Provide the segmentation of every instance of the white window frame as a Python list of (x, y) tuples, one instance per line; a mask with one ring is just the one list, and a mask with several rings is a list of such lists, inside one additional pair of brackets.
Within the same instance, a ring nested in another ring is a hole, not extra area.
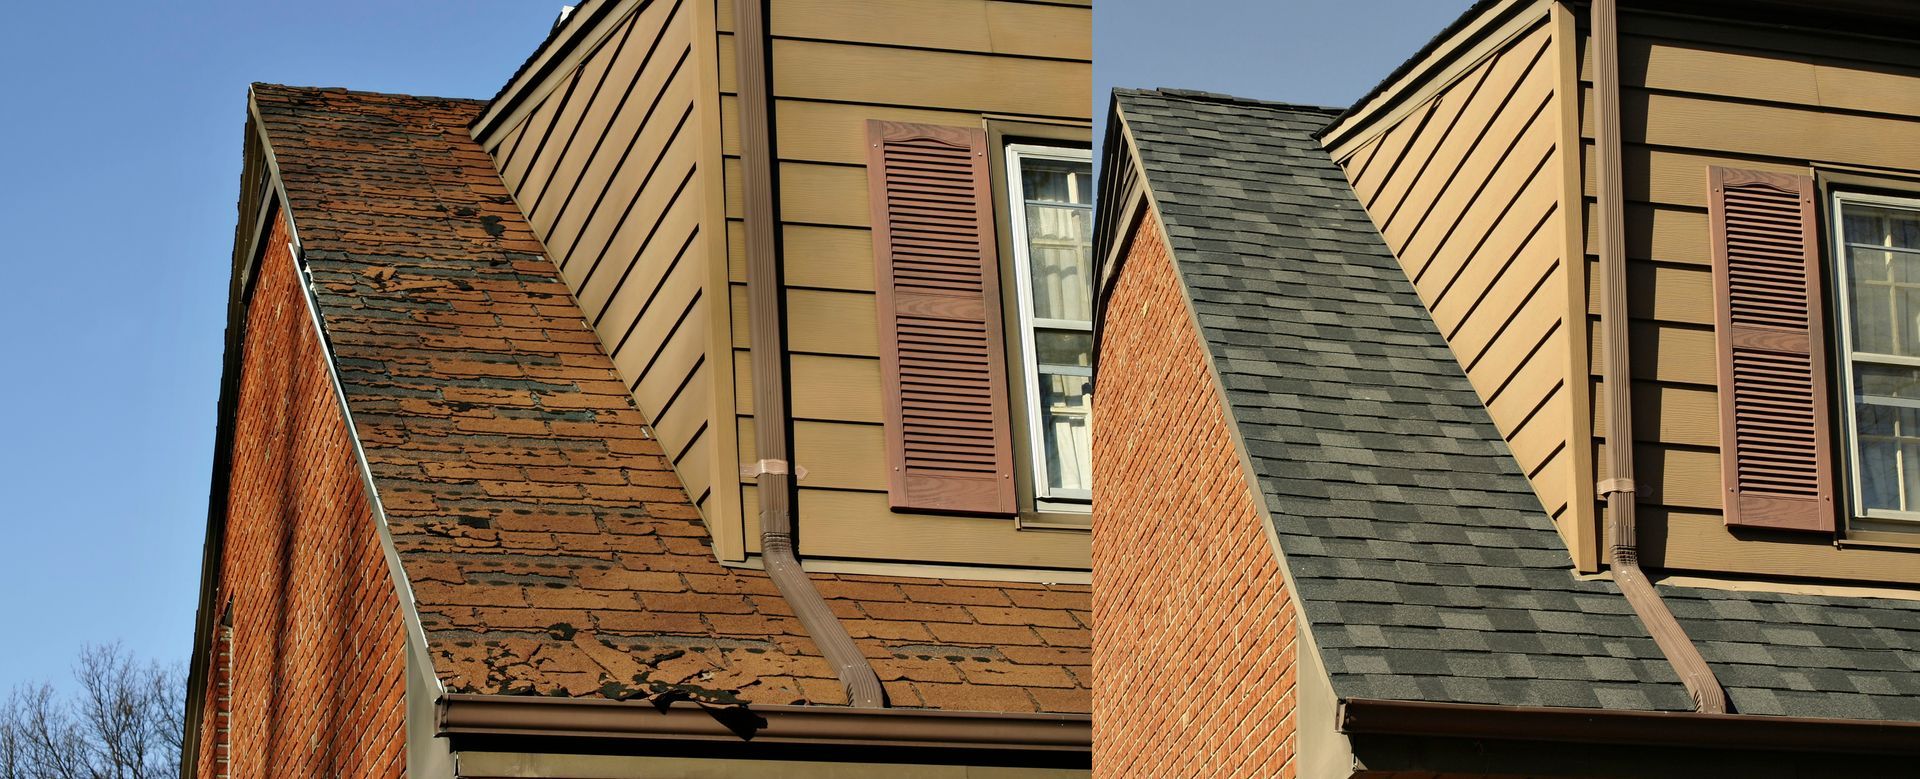
[[(1841, 388), (1843, 432), (1850, 516), (1857, 519), (1920, 524), (1920, 512), (1879, 509), (1868, 510), (1865, 506), (1856, 407), (1854, 365), (1856, 361), (1882, 365), (1920, 367), (1920, 358), (1868, 353), (1856, 353), (1853, 347), (1852, 284), (1850, 243), (1845, 234), (1844, 209), (1850, 204), (1920, 212), (1920, 197), (1901, 197), (1849, 191), (1834, 191), (1830, 199), (1830, 238), (1834, 259), (1830, 274), (1834, 281), (1839, 351), (1838, 377)], [(1920, 400), (1881, 399), (1874, 404), (1920, 408)], [(1858, 244), (1871, 250), (1918, 254), (1920, 251)], [(1920, 503), (1920, 496), (1909, 502)]]
[[(1091, 489), (1050, 489), (1044, 432), (1041, 421), (1040, 389), (1035, 336), (1036, 328), (1092, 332), (1092, 324), (1072, 320), (1040, 319), (1035, 317), (1026, 217), (1026, 200), (1021, 164), (1023, 159), (1040, 159), (1086, 163), (1091, 177), (1091, 149), (1031, 144), (1008, 144), (1005, 148), (1006, 187), (1013, 257), (1016, 273), (1025, 404), (1024, 413), (1028, 437), (1036, 510), (1085, 512), (1090, 510)], [(1055, 367), (1052, 372), (1092, 377), (1091, 366), (1083, 374)], [(1081, 206), (1091, 214), (1092, 206), (1090, 202)], [(1088, 418), (1089, 435), (1092, 436), (1092, 420)]]

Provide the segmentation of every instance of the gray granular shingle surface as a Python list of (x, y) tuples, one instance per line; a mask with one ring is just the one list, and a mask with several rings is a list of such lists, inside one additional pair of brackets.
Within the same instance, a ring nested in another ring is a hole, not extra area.
[(1186, 92), (1120, 91), (1115, 99), (1136, 143), (1184, 280), (1261, 486), (1301, 601), (1338, 697), (1659, 711), (1690, 709), (1686, 693), (1613, 584), (1573, 579), (1569, 555), (1463, 373), (1339, 169), (1312, 137), (1335, 112)]
[(1860, 719), (1920, 721), (1920, 602), (1893, 599), (1740, 592), (1690, 587), (1660, 586), (1662, 595), (1725, 687), (1735, 710), (1747, 714)]
[[(1563, 544), (1431, 319), (1341, 173), (1312, 136), (1336, 111), (1180, 91), (1118, 91), (1116, 105), (1131, 131), (1207, 341), (1337, 695), (1347, 698), (1663, 710), (1691, 708), (1682, 686), (1612, 583), (1575, 580)], [(1662, 585), (1660, 590), (1727, 690), (1735, 711), (1745, 714), (1920, 721), (1920, 602), (1899, 599), (1776, 594)]]

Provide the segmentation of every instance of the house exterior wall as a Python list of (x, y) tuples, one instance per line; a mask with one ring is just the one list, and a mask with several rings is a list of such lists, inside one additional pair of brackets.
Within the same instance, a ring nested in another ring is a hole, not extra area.
[[(1085, 571), (1089, 547), (1084, 533), (1021, 532), (1012, 521), (895, 512), (890, 509), (873, 251), (866, 167), (868, 119), (973, 127), (996, 121), (1059, 123), (1091, 136), (1091, 9), (1085, 0), (775, 0), (768, 15), (777, 162), (795, 463), (807, 469), (795, 505), (800, 551), (811, 560), (1010, 566)], [(722, 561), (746, 562), (759, 551), (758, 505), (752, 478), (735, 476), (755, 454), (733, 0), (602, 0), (582, 4), (568, 24), (600, 18), (550, 75), (513, 85), (526, 104), (478, 135), (570, 286), (701, 510)]]
[(1453, 350), (1540, 499), (1583, 567), (1596, 566), (1588, 452), (1579, 445), (1588, 429), (1583, 335), (1574, 305), (1585, 297), (1567, 259), (1578, 255), (1576, 196), (1567, 183), (1574, 164), (1573, 119), (1562, 98), (1571, 91), (1572, 61), (1562, 59), (1564, 31), (1547, 3), (1521, 9), (1507, 28), (1487, 35), (1494, 48), (1456, 73), (1432, 76), (1440, 87), (1414, 105), (1397, 107), (1373, 125), (1336, 142), (1337, 159)]
[[(731, 474), (738, 469), (732, 433), (714, 420), (732, 416), (731, 351), (725, 330), (724, 252), (716, 84), (721, 64), (714, 50), (712, 0), (609, 0), (581, 14), (612, 6), (603, 19), (582, 32), (578, 62), (533, 86), (518, 120), (506, 120), (480, 137), (513, 194), (650, 423), (684, 485), (715, 531), (716, 551), (725, 559), (742, 559), (738, 497)], [(716, 495), (714, 473), (723, 474)]]
[[(1723, 522), (1716, 350), (1707, 168), (1713, 166), (1802, 175), (1843, 166), (1915, 173), (1920, 165), (1920, 49), (1882, 39), (1853, 38), (1806, 29), (1786, 30), (1622, 11), (1619, 44), (1630, 315), (1636, 474), (1642, 556), (1648, 564), (1672, 569), (1747, 575), (1810, 577), (1909, 584), (1920, 583), (1920, 551), (1835, 544), (1829, 535), (1726, 528)], [(1587, 208), (1593, 205), (1591, 57), (1584, 37), (1579, 40)], [(1599, 393), (1603, 351), (1597, 296), (1588, 304), (1594, 393)], [(1595, 416), (1592, 440), (1596, 450), (1604, 450), (1604, 419)], [(1597, 272), (1597, 256), (1588, 256), (1589, 274)], [(1829, 334), (1836, 321), (1829, 305)]]
[(1095, 484), (1093, 546), (1096, 576), (1094, 599), (1094, 767), (1101, 776), (1294, 776), (1296, 610), (1270, 543), (1182, 286), (1152, 215), (1136, 228), (1124, 267), (1106, 302), (1095, 412), (1104, 428), (1094, 440)]
[[(1062, 123), (1086, 132), (1091, 114), (1091, 10), (1086, 0), (777, 0), (769, 5), (770, 66), (783, 253), (794, 462), (810, 472), (800, 482), (795, 508), (800, 551), (811, 560), (829, 559), (1087, 569), (1086, 535), (1069, 532), (1021, 532), (1011, 520), (893, 512), (889, 506), (875, 265), (866, 167), (868, 119), (976, 128), (994, 119)], [(737, 96), (734, 78), (733, 0), (715, 0), (721, 65), (720, 87), (728, 186), (726, 194), (737, 434), (743, 459), (754, 460), (754, 439)], [(757, 502), (750, 478), (743, 479), (747, 548), (757, 552)]]
[[(276, 221), (266, 242), (248, 313), (233, 445), (225, 543), (215, 601), (231, 611), (230, 661), (216, 650), (208, 662), (230, 664), (229, 702), (221, 704), (218, 686), (229, 677), (218, 668), (205, 675), (210, 684), (199, 728), (199, 777), (397, 777), (405, 774), (405, 644), (400, 607), (382, 551), (352, 443), (291, 257), (285, 224)], [(222, 710), (229, 711), (230, 767), (219, 767)]]

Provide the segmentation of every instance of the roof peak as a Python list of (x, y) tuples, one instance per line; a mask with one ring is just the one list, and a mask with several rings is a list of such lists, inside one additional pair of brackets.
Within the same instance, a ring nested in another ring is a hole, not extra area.
[(1150, 88), (1114, 88), (1114, 95), (1158, 96), (1198, 102), (1206, 102), (1253, 106), (1276, 109), (1335, 114), (1346, 109), (1342, 108), (1244, 97), (1208, 91), (1166, 87)]
[(263, 91), (288, 93), (329, 94), (365, 98), (443, 103), (482, 104), (484, 100), (469, 98), (409, 94), (405, 93), (359, 90), (342, 87), (326, 87), (282, 84), (270, 82), (252, 82), (249, 86), (250, 90), (256, 92)]

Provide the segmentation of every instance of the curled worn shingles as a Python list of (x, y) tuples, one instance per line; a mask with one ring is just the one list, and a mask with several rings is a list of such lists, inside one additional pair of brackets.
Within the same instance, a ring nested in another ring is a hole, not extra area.
[[(703, 524), (583, 316), (481, 149), (465, 130), (483, 104), (469, 101), (256, 85), (255, 96), (267, 140), (281, 172), (344, 388), (419, 609), (437, 674), (450, 692), (629, 698), (673, 694), (713, 702), (845, 704), (839, 683), (763, 572), (724, 568), (714, 560)], [(896, 706), (999, 711), (1087, 712), (1088, 593), (1085, 587), (819, 574), (819, 587), (871, 659)]]

